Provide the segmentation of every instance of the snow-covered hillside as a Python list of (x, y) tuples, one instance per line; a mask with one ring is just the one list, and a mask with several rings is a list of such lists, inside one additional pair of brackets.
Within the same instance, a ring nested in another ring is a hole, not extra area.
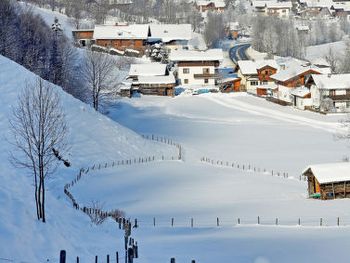
[[(108, 223), (99, 228), (91, 226), (87, 217), (73, 209), (63, 193), (63, 185), (74, 177), (79, 169), (90, 164), (141, 156), (173, 154), (175, 150), (162, 144), (158, 144), (145, 140), (137, 134), (123, 127), (106, 117), (96, 112), (89, 106), (79, 101), (62, 91), (60, 87), (56, 87), (60, 94), (63, 107), (67, 117), (69, 132), (69, 144), (71, 148), (68, 157), (73, 166), (69, 168), (60, 167), (55, 176), (49, 181), (47, 197), (47, 216), (48, 222), (44, 224), (37, 222), (35, 218), (35, 207), (31, 179), (24, 170), (15, 169), (8, 160), (8, 154), (11, 149), (8, 117), (11, 117), (12, 108), (16, 103), (17, 96), (27, 84), (34, 83), (37, 77), (33, 74), (17, 64), (1, 56), (0, 61), (0, 135), (1, 139), (0, 152), (0, 179), (1, 183), (0, 194), (0, 258), (7, 258), (12, 259), (16, 262), (46, 262), (46, 258), (57, 263), (59, 249), (67, 249), (71, 257), (76, 256), (91, 257), (102, 252), (104, 256), (108, 253), (113, 254), (121, 244), (121, 238), (116, 229), (115, 223)], [(96, 199), (92, 196), (89, 202)]]

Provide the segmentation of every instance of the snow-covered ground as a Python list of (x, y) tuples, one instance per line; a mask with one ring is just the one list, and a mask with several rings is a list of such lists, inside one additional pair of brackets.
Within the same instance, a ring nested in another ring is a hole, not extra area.
[[(75, 176), (81, 167), (85, 167), (93, 163), (97, 163), (141, 156), (174, 154), (175, 150), (162, 144), (156, 144), (145, 140), (137, 134), (119, 125), (110, 119), (96, 112), (89, 106), (75, 99), (57, 87), (68, 120), (70, 153), (67, 157), (73, 166), (69, 168), (60, 167), (56, 174), (48, 183), (47, 196), (47, 224), (41, 224), (35, 220), (35, 206), (33, 196), (32, 180), (26, 171), (17, 169), (10, 164), (8, 155), (12, 147), (10, 143), (11, 137), (8, 120), (19, 93), (26, 85), (35, 82), (36, 76), (17, 64), (5, 58), (0, 56), (0, 135), (1, 139), (0, 152), (0, 178), (1, 182), (0, 195), (0, 257), (15, 260), (14, 262), (46, 262), (46, 258), (57, 263), (60, 249), (67, 249), (70, 257), (79, 256), (92, 258), (96, 254), (105, 255), (109, 253), (114, 254), (117, 249), (121, 250), (122, 233), (117, 231), (115, 223), (110, 222), (100, 228), (93, 227), (85, 215), (72, 209), (71, 205), (63, 193), (63, 186)], [(90, 201), (95, 200), (93, 196)], [(103, 239), (103, 243), (98, 242)]]
[(323, 58), (328, 55), (330, 48), (337, 58), (341, 59), (346, 48), (346, 44), (345, 41), (337, 41), (339, 42), (334, 42), (320, 45), (310, 46), (306, 48), (306, 59), (312, 61), (319, 58)]

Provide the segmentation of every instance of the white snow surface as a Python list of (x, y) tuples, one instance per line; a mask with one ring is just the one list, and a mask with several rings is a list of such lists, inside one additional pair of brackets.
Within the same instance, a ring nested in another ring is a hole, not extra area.
[[(117, 249), (121, 250), (121, 245), (122, 232), (116, 230), (115, 223), (108, 222), (100, 228), (91, 225), (87, 217), (73, 209), (63, 193), (63, 185), (72, 180), (80, 169), (89, 165), (142, 156), (169, 154), (175, 151), (171, 148), (145, 140), (137, 134), (98, 113), (89, 106), (79, 101), (62, 91), (60, 87), (55, 87), (61, 98), (62, 105), (65, 112), (69, 130), (68, 142), (71, 148), (66, 157), (73, 166), (69, 168), (60, 167), (54, 177), (47, 182), (47, 223), (43, 224), (36, 221), (32, 182), (27, 171), (14, 168), (9, 161), (8, 154), (12, 149), (8, 118), (10, 118), (13, 107), (16, 105), (17, 97), (27, 84), (35, 83), (37, 77), (22, 67), (4, 57), (0, 56), (0, 132), (1, 141), (0, 150), (0, 178), (2, 185), (0, 192), (0, 258), (7, 258), (19, 262), (46, 262), (46, 258), (53, 262), (58, 262), (59, 249), (66, 249), (71, 259), (76, 256), (81, 256), (83, 261), (98, 255), (114, 254)], [(87, 205), (96, 198), (92, 196)]]

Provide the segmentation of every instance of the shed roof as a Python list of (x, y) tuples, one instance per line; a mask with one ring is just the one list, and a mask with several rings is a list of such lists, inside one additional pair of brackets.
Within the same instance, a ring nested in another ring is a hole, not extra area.
[(165, 75), (167, 69), (167, 65), (166, 64), (154, 63), (149, 63), (145, 64), (131, 64), (129, 72), (129, 76), (160, 76)]
[(226, 5), (224, 1), (222, 0), (200, 0), (196, 1), (196, 3), (198, 6), (206, 6), (212, 3), (213, 3), (216, 8), (224, 8)]
[(303, 174), (304, 174), (310, 170), (320, 184), (334, 183), (337, 182), (350, 181), (350, 162), (339, 162), (337, 163), (331, 163), (321, 164), (311, 165), (304, 169)]
[(95, 28), (93, 38), (96, 39), (148, 39), (149, 25), (145, 24), (133, 24), (131, 25), (124, 26), (106, 25), (96, 25)]
[(302, 87), (298, 87), (294, 89), (291, 91), (291, 95), (293, 95), (297, 97), (303, 98), (308, 95), (310, 94), (310, 90), (307, 88), (303, 86)]

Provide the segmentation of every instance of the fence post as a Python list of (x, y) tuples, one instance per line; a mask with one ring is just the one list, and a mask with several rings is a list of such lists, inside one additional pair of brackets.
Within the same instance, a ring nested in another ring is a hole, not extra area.
[(95, 263), (98, 263), (98, 256), (96, 254), (95, 259)]
[(61, 250), (60, 253), (60, 263), (66, 263), (66, 251), (65, 250)]
[(258, 224), (260, 224), (260, 217), (258, 215)]
[(175, 258), (171, 258), (170, 261), (170, 263), (176, 263)]
[(156, 222), (156, 220), (154, 216), (153, 221), (153, 225), (155, 228)]
[(194, 222), (193, 218), (191, 218), (191, 228), (193, 228)]
[(239, 217), (237, 221), (238, 225), (240, 225), (241, 221)]
[(278, 218), (276, 218), (275, 224), (278, 225)]
[(172, 218), (171, 221), (171, 225), (173, 228), (174, 224), (174, 218)]
[(76, 258), (76, 263), (79, 263), (79, 257)]
[(111, 256), (107, 255), (107, 263), (110, 263), (110, 257)]
[(216, 224), (217, 222), (217, 228), (220, 224), (219, 223), (219, 219), (218, 216), (216, 222), (217, 220)]
[(323, 222), (321, 221), (323, 221), (321, 217), (320, 219), (320, 226), (324, 225), (323, 224)]
[(337, 221), (337, 226), (341, 225), (340, 224), (340, 218), (338, 216)]
[(299, 217), (298, 222), (299, 227), (301, 224), (301, 219)]
[(116, 252), (116, 263), (119, 263), (119, 254), (120, 253)]

